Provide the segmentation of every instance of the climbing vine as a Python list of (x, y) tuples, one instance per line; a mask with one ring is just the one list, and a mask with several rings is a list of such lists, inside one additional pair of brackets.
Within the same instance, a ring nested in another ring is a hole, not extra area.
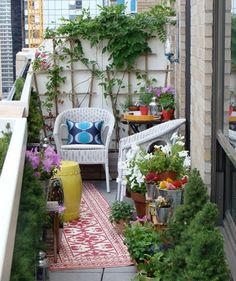
[[(100, 14), (94, 18), (91, 17), (89, 12), (85, 10), (74, 20), (63, 19), (61, 25), (55, 30), (47, 29), (45, 33), (45, 39), (52, 39), (54, 44), (53, 50), (53, 54), (47, 54), (48, 58), (38, 56), (36, 59), (36, 65), (39, 69), (48, 73), (48, 81), (46, 85), (46, 99), (43, 104), (50, 111), (55, 101), (57, 115), (57, 104), (60, 93), (60, 85), (64, 83), (66, 79), (63, 75), (65, 69), (60, 66), (60, 61), (66, 62), (67, 66), (71, 71), (73, 77), (73, 63), (79, 61), (85, 65), (91, 73), (90, 84), (95, 76), (102, 81), (98, 84), (103, 87), (105, 98), (110, 100), (114, 115), (118, 121), (119, 112), (117, 109), (117, 101), (119, 92), (124, 86), (123, 82), (124, 76), (120, 78), (120, 73), (124, 73), (137, 70), (133, 67), (140, 56), (152, 52), (147, 42), (152, 38), (158, 36), (161, 42), (165, 42), (166, 36), (165, 25), (171, 21), (171, 17), (175, 15), (175, 11), (171, 8), (164, 5), (158, 5), (154, 7), (148, 12), (138, 13), (134, 15), (125, 15), (125, 5), (116, 5), (108, 7), (100, 7)], [(99, 69), (98, 63), (86, 57), (82, 44), (82, 40), (86, 40), (90, 42), (91, 47), (98, 46), (102, 46), (102, 54), (108, 54), (108, 64), (105, 70)], [(71, 92), (67, 94), (72, 95), (72, 103), (75, 107), (75, 89), (78, 85), (71, 78)], [(116, 136), (119, 139), (118, 127), (117, 125)], [(92, 92), (92, 85), (88, 91)]]
[(114, 5), (116, 6), (104, 7), (100, 7), (101, 13), (96, 17), (92, 19), (88, 11), (84, 10), (83, 13), (74, 20), (70, 20), (64, 19), (62, 25), (55, 31), (46, 30), (45, 38), (51, 38), (57, 36), (63, 36), (67, 38), (73, 38), (77, 44), (80, 54), (83, 54), (80, 38), (85, 39), (90, 41), (92, 47), (100, 43), (105, 40), (107, 41), (107, 45), (103, 47), (103, 53), (109, 53), (109, 60), (114, 68), (118, 70), (122, 69), (125, 67), (132, 68), (135, 62), (139, 56), (147, 52), (151, 52), (148, 42), (149, 39), (157, 35), (163, 43), (166, 35), (165, 28), (166, 23), (170, 22), (170, 16), (174, 16), (175, 14), (174, 10), (169, 7), (161, 5), (154, 6), (149, 12), (138, 13), (134, 15), (125, 15), (125, 5)]

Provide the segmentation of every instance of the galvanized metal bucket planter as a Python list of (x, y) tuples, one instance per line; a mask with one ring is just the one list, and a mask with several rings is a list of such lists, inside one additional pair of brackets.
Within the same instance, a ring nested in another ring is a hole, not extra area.
[(155, 199), (156, 197), (157, 199), (157, 189), (156, 184), (148, 183), (146, 185), (146, 199), (147, 201), (151, 201)]
[(171, 207), (165, 207), (161, 208), (156, 208), (156, 210), (157, 220), (159, 224), (167, 224), (169, 219), (171, 215), (172, 209)]
[(181, 189), (170, 190), (164, 189), (160, 189), (159, 187), (158, 192), (159, 195), (170, 199), (172, 203), (172, 207), (174, 208), (178, 205), (182, 204), (182, 198), (183, 190)]

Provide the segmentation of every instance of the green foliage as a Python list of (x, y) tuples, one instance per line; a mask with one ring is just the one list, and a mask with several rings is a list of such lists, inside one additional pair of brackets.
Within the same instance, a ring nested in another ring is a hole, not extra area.
[(19, 78), (17, 78), (15, 82), (15, 91), (14, 100), (20, 100), (22, 92), (24, 85), (25, 79), (21, 77)]
[(180, 157), (179, 154), (180, 151), (183, 151), (183, 147), (181, 147), (177, 144), (173, 144), (171, 147), (171, 151), (168, 155), (160, 149), (156, 149), (154, 152), (152, 157), (147, 159), (147, 158), (142, 161), (141, 160), (138, 164), (140, 170), (142, 174), (146, 176), (149, 172), (162, 173), (160, 172), (171, 171), (176, 172), (177, 176), (180, 178), (186, 174), (186, 170), (184, 166), (184, 157)]
[(137, 58), (144, 53), (152, 51), (148, 45), (148, 40), (157, 34), (163, 43), (166, 35), (165, 30), (165, 25), (169, 20), (169, 16), (172, 16), (176, 13), (170, 8), (162, 5), (158, 5), (148, 12), (140, 13), (133, 15), (125, 15), (125, 5), (115, 5), (108, 7), (99, 7), (101, 11), (97, 17), (91, 18), (90, 14), (86, 11), (83, 11), (82, 15), (78, 16), (75, 20), (63, 20), (63, 24), (54, 32), (47, 30), (46, 34), (47, 38), (58, 36), (67, 36), (68, 38), (89, 40), (92, 47), (105, 40), (107, 44), (103, 49), (103, 53), (108, 52), (110, 56), (109, 58), (112, 66), (117, 69), (128, 68), (132, 68)]
[(170, 220), (168, 225), (167, 236), (170, 241), (174, 244), (178, 244), (180, 239), (181, 234), (188, 226), (197, 213), (201, 210), (206, 203), (208, 199), (207, 188), (202, 179), (199, 172), (195, 168), (190, 172), (188, 181), (185, 186), (184, 195), (184, 204), (177, 207), (174, 214)]
[(8, 122), (6, 125), (6, 130), (1, 132), (2, 133), (2, 137), (0, 139), (0, 175), (2, 170), (2, 169), (5, 159), (7, 152), (11, 137), (12, 133), (11, 130), (10, 125)]
[(162, 95), (158, 98), (158, 102), (162, 108), (166, 110), (175, 109), (175, 98), (173, 94), (171, 93), (166, 93), (164, 94), (160, 94)]
[(111, 223), (115, 222), (117, 223), (121, 220), (123, 220), (128, 223), (130, 222), (133, 216), (134, 208), (132, 205), (127, 202), (123, 201), (119, 202), (118, 200), (111, 205), (110, 212), (110, 214), (109, 219)]
[(232, 67), (235, 71), (236, 67), (236, 16), (234, 15), (232, 15), (231, 28), (231, 59)]
[(153, 96), (154, 96), (153, 93), (151, 93), (147, 91), (143, 90), (145, 91), (141, 91), (139, 94), (139, 100), (141, 105), (146, 105), (148, 106), (152, 100)]
[(176, 280), (189, 280), (194, 281), (201, 280), (205, 281), (210, 280), (218, 281), (229, 280), (229, 273), (226, 264), (223, 243), (223, 239), (218, 228), (216, 228), (216, 223), (218, 216), (218, 211), (215, 204), (208, 202), (203, 207), (196, 215), (195, 217), (186, 229), (182, 232), (179, 244), (168, 252), (168, 257), (166, 261), (162, 266), (163, 272), (163, 280), (175, 281)]
[(145, 277), (150, 277), (152, 281), (161, 281), (161, 276), (159, 268), (159, 263), (162, 263), (164, 258), (164, 253), (162, 252), (157, 252), (152, 256), (150, 256), (148, 260), (138, 265), (139, 272), (132, 278), (132, 281), (146, 281)]
[(147, 223), (141, 224), (140, 222), (136, 222), (126, 227), (124, 233), (124, 244), (127, 245), (128, 250), (132, 258), (138, 263), (143, 263), (146, 259), (150, 259), (150, 256), (154, 254), (157, 251), (158, 247), (159, 239), (159, 235), (152, 227), (149, 223)]
[(40, 132), (43, 128), (44, 124), (43, 121), (43, 117), (41, 107), (41, 103), (40, 105), (38, 93), (33, 90), (32, 89), (31, 93), (29, 111), (29, 115), (27, 120), (28, 128), (28, 143), (39, 143), (40, 141)]
[(48, 72), (48, 80), (46, 84), (47, 94), (46, 92), (47, 97), (43, 105), (50, 111), (53, 105), (52, 106), (52, 101), (59, 96), (60, 93), (59, 88), (62, 82), (63, 83), (64, 83), (66, 79), (66, 77), (62, 77), (61, 74), (63, 71), (63, 67), (56, 65), (55, 65), (49, 69)]
[[(58, 62), (66, 60), (66, 63), (71, 63), (75, 61), (80, 61), (90, 70), (92, 74), (97, 76), (102, 82), (98, 84), (103, 87), (105, 98), (109, 98), (111, 102), (113, 113), (117, 121), (115, 125), (116, 139), (119, 140), (119, 135), (120, 131), (118, 125), (120, 111), (117, 108), (117, 102), (120, 89), (124, 87), (123, 82), (125, 71), (133, 70), (135, 63), (140, 56), (151, 51), (147, 41), (153, 37), (158, 36), (163, 43), (166, 37), (165, 24), (171, 22), (170, 17), (175, 15), (175, 11), (164, 5), (158, 5), (148, 12), (140, 13), (133, 15), (125, 15), (125, 5), (116, 5), (111, 6), (99, 7), (101, 11), (98, 16), (92, 18), (87, 10), (83, 10), (81, 15), (78, 15), (75, 20), (62, 19), (62, 23), (57, 30), (51, 30), (47, 29), (45, 33), (45, 38), (52, 38), (57, 51), (52, 55), (54, 62), (59, 65)], [(48, 72), (47, 93), (47, 99), (43, 104), (49, 112), (52, 107), (52, 101), (60, 95), (59, 86), (64, 83), (66, 78), (61, 76), (63, 69), (55, 65), (48, 68), (48, 64), (44, 62), (43, 66), (47, 66), (43, 70)], [(102, 52), (108, 55), (108, 63), (105, 71), (99, 69), (96, 61), (89, 60), (85, 55), (82, 44), (82, 40), (90, 42), (91, 47), (97, 46), (99, 47), (103, 46)], [(118, 78), (118, 71), (124, 71), (123, 79)], [(43, 65), (40, 60), (39, 66)], [(40, 56), (36, 59), (41, 60)], [(113, 92), (116, 88), (116, 93)]]
[(126, 96), (126, 97), (124, 101), (121, 105), (121, 107), (124, 113), (125, 112), (126, 112), (131, 105), (132, 107), (133, 103), (132, 97), (133, 96), (130, 95)]
[(38, 180), (34, 175), (33, 170), (30, 164), (26, 161), (24, 172), (21, 195), (15, 242), (12, 265), (11, 277), (11, 281), (35, 281), (35, 267), (36, 257), (39, 250), (42, 249), (42, 243), (41, 239), (43, 226), (46, 220), (46, 207), (43, 190)]

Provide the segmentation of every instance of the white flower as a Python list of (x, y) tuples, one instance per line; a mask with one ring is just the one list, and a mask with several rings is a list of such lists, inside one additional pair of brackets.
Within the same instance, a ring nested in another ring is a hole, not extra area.
[(178, 135), (176, 131), (175, 133), (173, 133), (170, 139), (173, 144), (175, 143), (179, 136)]
[(166, 145), (161, 147), (162, 153), (163, 151), (166, 155), (170, 155), (171, 153), (171, 145), (169, 144)]
[(184, 144), (185, 143), (180, 141), (183, 140), (184, 140), (184, 136), (178, 135), (176, 131), (175, 133), (173, 133), (170, 140), (171, 140), (172, 144), (177, 144), (183, 146)]
[(183, 162), (184, 167), (188, 167), (187, 168), (191, 166), (191, 160), (190, 156), (186, 156), (184, 160), (184, 164)]
[(181, 157), (187, 157), (188, 155), (188, 151), (180, 151), (179, 153), (178, 151), (178, 155)]
[(179, 140), (178, 141), (177, 140), (175, 144), (182, 146), (186, 145), (185, 144), (185, 143)]
[(129, 149), (126, 155), (126, 159), (129, 161), (134, 159), (136, 157), (137, 153), (141, 152), (140, 151), (140, 147), (135, 144), (134, 143), (131, 147), (131, 149)]

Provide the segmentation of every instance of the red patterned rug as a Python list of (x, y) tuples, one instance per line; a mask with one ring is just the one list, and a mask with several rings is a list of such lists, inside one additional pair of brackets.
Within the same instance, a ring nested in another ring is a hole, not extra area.
[(57, 263), (53, 263), (53, 259), (52, 252), (48, 253), (50, 265), (50, 270), (73, 269), (100, 268), (124, 266), (132, 265), (129, 254), (126, 247), (123, 243), (123, 237), (117, 234), (113, 226), (109, 221), (109, 205), (97, 189), (92, 184), (86, 183), (83, 186), (83, 191), (80, 210), (80, 217), (78, 220), (74, 220), (66, 224), (63, 231), (60, 251), (58, 255)]

